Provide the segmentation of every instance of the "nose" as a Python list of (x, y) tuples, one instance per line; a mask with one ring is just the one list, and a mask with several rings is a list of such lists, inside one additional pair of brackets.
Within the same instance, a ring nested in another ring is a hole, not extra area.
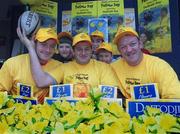
[(127, 52), (128, 52), (132, 51), (132, 47), (129, 45), (127, 45), (127, 50), (126, 48)]
[(83, 49), (82, 51), (82, 55), (85, 55), (86, 51), (86, 50)]

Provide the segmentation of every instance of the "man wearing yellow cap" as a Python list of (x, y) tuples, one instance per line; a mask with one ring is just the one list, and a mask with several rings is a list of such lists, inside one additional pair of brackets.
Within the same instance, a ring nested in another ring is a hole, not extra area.
[[(32, 57), (31, 64), (33, 71), (32, 70), (34, 77), (35, 75), (35, 80), (38, 86), (42, 87), (46, 87), (52, 84), (64, 83), (69, 84), (86, 84), (90, 86), (91, 87), (96, 87), (99, 85), (109, 85), (116, 86), (118, 85), (117, 78), (110, 65), (91, 59), (92, 51), (92, 43), (90, 38), (89, 35), (88, 35), (84, 33), (80, 33), (73, 38), (73, 44), (72, 44), (74, 51), (74, 61), (69, 62), (60, 66), (57, 68), (52, 72), (45, 73), (38, 65), (36, 62), (35, 57)], [(56, 81), (56, 83), (53, 82)]]
[(112, 66), (116, 73), (120, 82), (120, 88), (122, 92), (126, 98), (131, 98), (130, 89), (130, 85), (141, 84), (153, 83), (157, 83), (158, 85), (158, 90), (161, 98), (180, 98), (180, 85), (179, 81), (175, 72), (168, 63), (161, 59), (157, 57), (145, 54), (143, 54), (141, 50), (142, 46), (143, 46), (141, 41), (139, 40), (139, 36), (136, 31), (129, 27), (120, 27), (115, 35), (114, 42), (117, 46), (122, 56), (122, 58), (112, 63)]
[[(48, 95), (48, 88), (39, 88), (37, 87), (32, 75), (30, 62), (30, 58), (29, 54), (23, 54), (9, 59), (4, 63), (0, 71), (0, 91), (8, 91), (8, 93), (12, 95), (16, 95), (17, 93), (17, 84), (20, 83), (24, 85), (28, 85), (32, 87), (33, 89), (33, 93), (34, 97), (38, 97), (39, 104), (43, 102), (44, 97)], [(31, 40), (31, 41), (26, 38), (24, 38), (25, 35), (21, 33), (19, 29), (17, 29), (18, 35), (23, 43), (25, 42), (28, 43), (34, 47), (35, 49), (36, 54), (38, 58), (38, 62), (40, 63), (40, 67), (46, 72), (50, 72), (62, 63), (58, 61), (51, 59), (55, 51), (56, 45), (58, 41), (56, 32), (53, 29), (49, 28), (40, 28), (36, 35), (35, 36), (35, 41)]]
[(105, 42), (104, 42), (100, 44), (96, 51), (97, 57), (98, 60), (104, 62), (108, 64), (110, 64), (112, 60), (112, 55), (113, 57), (112, 52), (112, 48), (110, 44)]
[(92, 46), (92, 50), (93, 54), (92, 52), (92, 58), (97, 59), (96, 52), (96, 50), (103, 41), (104, 43), (104, 34), (101, 32), (97, 30), (95, 30), (95, 31), (91, 33), (90, 38), (91, 36)]

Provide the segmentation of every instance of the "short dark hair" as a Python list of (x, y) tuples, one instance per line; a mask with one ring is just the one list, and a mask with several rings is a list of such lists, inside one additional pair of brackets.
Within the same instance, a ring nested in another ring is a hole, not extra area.
[(61, 39), (60, 37), (59, 43), (61, 44), (62, 43), (66, 43), (71, 45), (72, 47), (72, 40), (67, 37), (62, 37)]

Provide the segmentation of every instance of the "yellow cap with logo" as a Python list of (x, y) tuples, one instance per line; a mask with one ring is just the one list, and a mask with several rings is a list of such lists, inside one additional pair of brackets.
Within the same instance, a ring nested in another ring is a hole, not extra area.
[(103, 32), (101, 32), (97, 30), (93, 31), (95, 32), (92, 32), (90, 36), (92, 37), (95, 36), (102, 38), (104, 41), (104, 36)]
[(73, 41), (73, 45), (71, 46), (75, 46), (77, 43), (84, 41), (88, 42), (91, 46), (92, 44), (90, 37), (90, 36), (85, 33), (79, 33), (81, 34), (76, 34), (78, 35), (74, 36)]
[(37, 32), (35, 36), (35, 40), (38, 40), (39, 42), (43, 42), (49, 39), (53, 39), (57, 42), (55, 43), (58, 43), (58, 40), (56, 31), (52, 28), (40, 28)]
[(139, 37), (138, 33), (132, 28), (130, 27), (126, 27), (120, 26), (122, 27), (119, 27), (117, 32), (114, 38), (114, 41), (112, 41), (116, 44), (118, 44), (118, 42), (120, 39), (121, 38), (126, 35), (131, 35)]
[(111, 44), (104, 42), (102, 42), (96, 50), (97, 53), (98, 51), (103, 49), (108, 51), (112, 53), (113, 49), (112, 51), (112, 47)]

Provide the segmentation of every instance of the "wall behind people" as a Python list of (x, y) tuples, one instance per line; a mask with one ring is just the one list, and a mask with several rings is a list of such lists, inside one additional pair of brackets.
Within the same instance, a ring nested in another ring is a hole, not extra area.
[(0, 5), (0, 67), (6, 59), (7, 59), (12, 56), (11, 55), (13, 45), (13, 41), (16, 37), (17, 39), (16, 30), (17, 24), (17, 20), (20, 14), (24, 11), (24, 6), (18, 1), (20, 0), (5, 0), (7, 1), (3, 1)]
[[(170, 0), (170, 12), (171, 24), (172, 42), (172, 52), (168, 53), (164, 53), (152, 54), (160, 57), (168, 62), (173, 68), (176, 72), (180, 80), (180, 53), (179, 55), (180, 49), (180, 29), (180, 11), (179, 13), (180, 5), (180, 1), (178, 0)], [(66, 1), (68, 0), (60, 0), (58, 6), (59, 4), (58, 11), (59, 9), (58, 22), (58, 30), (60, 33), (61, 29), (61, 19), (62, 15), (61, 12), (65, 10), (71, 10), (71, 3), (74, 2), (78, 2), (81, 0), (69, 0), (69, 2)], [(124, 7), (127, 8), (134, 8), (135, 10), (136, 24), (136, 28), (138, 31), (138, 22), (137, 5), (137, 1), (135, 0), (124, 0)], [(85, 0), (88, 1), (93, 1), (91, 0)]]

